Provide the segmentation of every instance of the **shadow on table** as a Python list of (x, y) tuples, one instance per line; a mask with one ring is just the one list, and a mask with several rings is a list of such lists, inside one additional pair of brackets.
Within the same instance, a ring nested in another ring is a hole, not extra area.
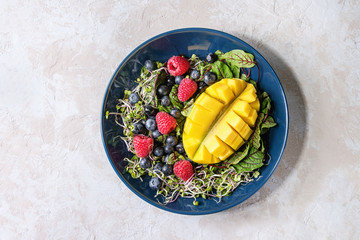
[(286, 94), (289, 112), (289, 133), (286, 148), (283, 156), (276, 170), (267, 183), (260, 189), (258, 193), (249, 198), (248, 200), (241, 204), (235, 208), (242, 208), (262, 201), (266, 199), (282, 185), (295, 167), (303, 150), (306, 139), (306, 131), (308, 123), (307, 114), (307, 109), (303, 92), (293, 72), (281, 57), (275, 53), (266, 45), (258, 44), (252, 39), (242, 36), (241, 39), (247, 42), (260, 52), (273, 68), (280, 80)]

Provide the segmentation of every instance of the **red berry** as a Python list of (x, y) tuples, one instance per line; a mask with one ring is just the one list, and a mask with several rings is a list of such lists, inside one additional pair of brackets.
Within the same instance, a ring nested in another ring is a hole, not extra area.
[(169, 73), (174, 76), (179, 76), (187, 72), (190, 67), (190, 64), (188, 60), (180, 56), (173, 56), (168, 60), (167, 65)]
[(153, 145), (153, 139), (150, 137), (149, 137), (142, 135), (136, 135), (133, 140), (133, 144), (137, 155), (139, 157), (145, 157), (149, 154), (152, 149)]
[(191, 178), (194, 173), (192, 165), (189, 161), (185, 160), (181, 160), (177, 162), (176, 162), (173, 168), (173, 171), (175, 175), (185, 181), (186, 181)]
[(197, 90), (197, 83), (191, 79), (187, 78), (186, 78), (181, 81), (181, 82), (178, 89), (178, 99), (183, 102), (187, 101)]
[(165, 135), (166, 135), (173, 131), (176, 127), (176, 121), (174, 117), (165, 112), (158, 112), (156, 116), (156, 121), (159, 132)]

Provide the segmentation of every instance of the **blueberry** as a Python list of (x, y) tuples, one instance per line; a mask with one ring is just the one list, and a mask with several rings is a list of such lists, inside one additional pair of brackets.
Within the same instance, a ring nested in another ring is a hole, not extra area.
[(204, 75), (204, 81), (206, 84), (210, 86), (211, 85), (215, 83), (217, 79), (217, 77), (214, 73), (208, 72)]
[(180, 109), (174, 108), (172, 110), (171, 108), (170, 115), (173, 116), (175, 118), (179, 118), (181, 114), (182, 113), (178, 110)]
[(140, 101), (140, 98), (138, 94), (136, 93), (131, 93), (129, 96), (129, 102), (131, 105), (135, 105), (136, 103)]
[(171, 104), (171, 102), (169, 96), (163, 96), (161, 99), (161, 105), (167, 107), (165, 106), (170, 106)]
[(156, 122), (156, 120), (155, 119), (149, 118), (150, 119), (146, 120), (146, 122), (145, 126), (147, 130), (151, 131), (155, 131), (157, 127)]
[(198, 89), (200, 90), (204, 89), (207, 85), (204, 81), (200, 81), (198, 84)]
[(166, 83), (168, 84), (166, 85), (170, 87), (170, 88), (175, 84), (175, 80), (173, 76), (169, 76), (171, 77), (167, 78)]
[(144, 110), (146, 115), (149, 116), (155, 116), (157, 113), (158, 112), (157, 109), (156, 109), (149, 105), (145, 105)]
[(144, 157), (146, 158), (141, 158), (139, 164), (141, 168), (146, 169), (151, 167), (151, 162), (148, 158)]
[(184, 76), (176, 76), (175, 79), (175, 84), (181, 85), (180, 84), (180, 83), (184, 78)]
[(166, 85), (163, 84), (159, 86), (157, 90), (157, 93), (161, 96), (165, 96), (169, 94), (170, 92), (170, 88)]
[(149, 186), (152, 190), (156, 190), (160, 189), (161, 185), (162, 185), (161, 181), (158, 177), (154, 177), (152, 178), (151, 178), (149, 182)]
[(167, 145), (165, 146), (164, 147), (164, 151), (166, 154), (170, 154), (170, 153), (174, 152), (174, 147), (172, 146)]
[(155, 156), (159, 157), (163, 156), (164, 152), (164, 151), (163, 147), (156, 147), (153, 152)]
[(159, 162), (157, 163), (156, 163), (153, 169), (155, 171), (162, 171), (163, 164)]
[(172, 147), (176, 145), (177, 143), (177, 138), (174, 136), (171, 135), (166, 138), (166, 143), (167, 145)]
[(216, 61), (217, 60), (217, 56), (213, 53), (209, 53), (206, 57), (206, 61), (210, 63), (212, 63)]
[(159, 138), (162, 134), (158, 131), (160, 130), (154, 130), (156, 131), (152, 131), (152, 137), (155, 139)]
[(145, 68), (149, 71), (151, 71), (155, 69), (155, 62), (151, 60), (146, 60), (144, 66), (145, 64)]
[(166, 175), (171, 175), (173, 171), (172, 166), (168, 164), (165, 164), (162, 168), (162, 172)]
[(182, 154), (186, 153), (185, 152), (184, 148), (183, 143), (180, 143), (176, 145), (175, 148), (178, 153)]
[(198, 79), (200, 76), (200, 72), (198, 70), (194, 69), (195, 70), (192, 70), (191, 74), (191, 78), (194, 79)]
[(139, 122), (137, 123), (136, 123), (133, 125), (134, 127), (133, 133), (136, 134), (145, 134), (146, 132), (146, 130), (143, 124)]

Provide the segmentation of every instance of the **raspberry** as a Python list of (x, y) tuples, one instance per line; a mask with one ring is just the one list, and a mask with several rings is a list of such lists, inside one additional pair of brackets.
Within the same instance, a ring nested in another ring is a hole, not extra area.
[(165, 112), (158, 112), (156, 116), (156, 121), (159, 132), (165, 135), (166, 135), (173, 131), (176, 127), (176, 121), (174, 117)]
[(142, 158), (147, 156), (150, 152), (152, 150), (153, 144), (153, 139), (150, 137), (149, 137), (142, 135), (136, 135), (133, 140), (133, 143), (137, 156)]
[(181, 81), (181, 82), (178, 89), (178, 99), (183, 102), (187, 101), (197, 90), (197, 83), (194, 81), (188, 78), (186, 78)]
[(173, 171), (175, 175), (185, 181), (186, 181), (191, 178), (194, 173), (192, 165), (189, 161), (185, 160), (181, 160), (177, 162), (176, 162), (173, 168)]
[(190, 64), (188, 60), (180, 56), (173, 56), (168, 60), (167, 65), (169, 73), (174, 76), (179, 76), (187, 72), (190, 67)]

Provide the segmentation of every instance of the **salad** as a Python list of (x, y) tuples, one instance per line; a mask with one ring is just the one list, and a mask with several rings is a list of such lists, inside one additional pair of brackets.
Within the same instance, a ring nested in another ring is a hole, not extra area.
[(197, 198), (213, 199), (218, 202), (225, 196), (229, 195), (241, 184), (246, 184), (262, 176), (260, 169), (271, 157), (266, 151), (267, 147), (266, 134), (269, 129), (277, 125), (271, 115), (271, 100), (269, 95), (260, 89), (258, 81), (250, 79), (251, 69), (258, 67), (253, 55), (242, 50), (237, 49), (225, 53), (218, 51), (208, 54), (204, 60), (193, 54), (190, 58), (183, 56), (174, 56), (164, 63), (151, 60), (145, 61), (139, 77), (136, 81), (137, 85), (134, 89), (125, 90), (123, 98), (118, 100), (115, 111), (106, 111), (106, 118), (112, 115), (115, 121), (123, 130), (123, 135), (119, 137), (125, 142), (128, 150), (134, 154), (132, 158), (123, 158), (127, 163), (126, 170), (132, 177), (140, 180), (149, 179), (148, 183), (158, 201), (164, 204), (176, 201), (177, 197), (194, 198), (193, 205), (199, 205)]

